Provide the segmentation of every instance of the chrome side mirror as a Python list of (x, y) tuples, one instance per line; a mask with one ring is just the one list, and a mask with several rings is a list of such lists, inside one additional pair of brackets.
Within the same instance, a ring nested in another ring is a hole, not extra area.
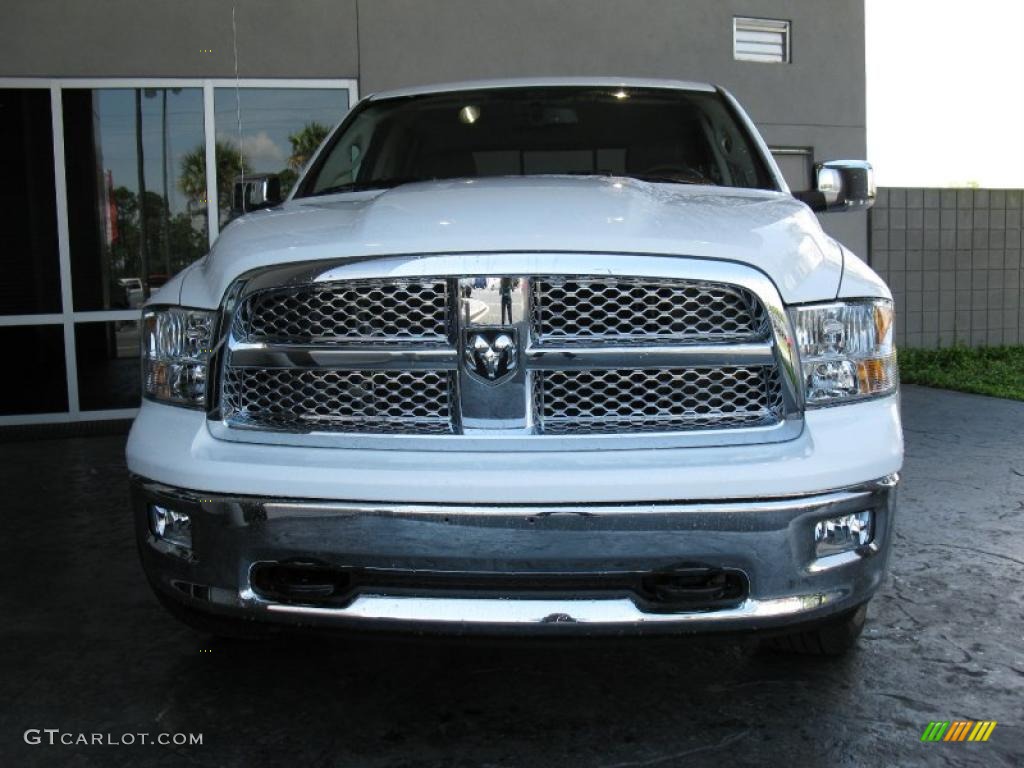
[(251, 211), (274, 206), (281, 202), (281, 185), (279, 177), (273, 173), (235, 178), (232, 202), (232, 216), (240, 216)]
[(795, 197), (806, 203), (816, 212), (835, 212), (857, 210), (865, 210), (874, 204), (876, 193), (872, 165), (866, 161), (850, 160), (839, 160), (814, 164), (815, 189), (795, 193)]

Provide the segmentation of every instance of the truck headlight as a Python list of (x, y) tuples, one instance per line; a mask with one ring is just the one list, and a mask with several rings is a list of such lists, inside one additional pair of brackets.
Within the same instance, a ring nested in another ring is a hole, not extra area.
[(143, 310), (142, 364), (143, 368), (143, 393), (148, 398), (172, 404), (191, 407), (203, 407), (205, 400), (208, 364), (211, 348), (216, 312), (178, 307), (154, 307)]
[(895, 350), (892, 339), (893, 327), (893, 303), (888, 300), (856, 300), (794, 307), (790, 310), (802, 365), (802, 375), (806, 404), (810, 406), (835, 404), (855, 399), (891, 393), (898, 387), (898, 377)]

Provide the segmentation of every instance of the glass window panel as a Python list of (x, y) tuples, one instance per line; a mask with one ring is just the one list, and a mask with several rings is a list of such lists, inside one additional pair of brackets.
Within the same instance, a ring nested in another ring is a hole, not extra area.
[(4, 277), (0, 282), (0, 314), (56, 313), (62, 311), (57, 233), (52, 129), (49, 89), (0, 89), (0, 143), (5, 153), (3, 182), (0, 186), (0, 258)]
[(75, 335), (79, 398), (80, 407), (82, 411), (138, 407), (140, 403), (139, 320), (122, 320), (121, 321), (76, 323)]
[(136, 307), (156, 288), (207, 251), (205, 149), (202, 90), (198, 88), (121, 88), (113, 89), (64, 89), (63, 104), (69, 226), (74, 306), (77, 311)]
[[(68, 411), (65, 357), (64, 356), (63, 325), (43, 325), (39, 326), (14, 326), (0, 327), (0, 344), (8, 361), (18, 361), (9, 364), (5, 375), (0, 377), (0, 415), (60, 412)], [(14, 371), (25, 372), (24, 376), (13, 375)]]
[[(253, 174), (277, 174), (281, 180), (282, 195), (286, 195), (294, 184), (303, 166), (324, 137), (341, 119), (349, 108), (347, 89), (291, 88), (234, 88), (217, 88), (215, 92), (215, 111), (219, 221), (224, 225), (231, 217), (231, 205), (234, 180), (242, 171)], [(239, 132), (239, 113), (242, 118)]]

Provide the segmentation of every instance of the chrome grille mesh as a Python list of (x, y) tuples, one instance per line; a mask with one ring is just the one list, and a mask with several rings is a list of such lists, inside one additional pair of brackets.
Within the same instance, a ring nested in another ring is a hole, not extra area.
[(781, 385), (773, 368), (755, 367), (722, 367), (716, 368), (557, 371), (540, 371), (535, 388), (535, 412), (542, 432), (550, 434), (576, 434), (622, 432), (678, 431), (694, 429), (750, 426), (777, 423), (782, 413)]
[(223, 406), (228, 416), (239, 423), (283, 429), (389, 433), (451, 433), (452, 427), (449, 372), (440, 371), (351, 371), (303, 369), (227, 368), (222, 389)]
[(284, 343), (383, 342), (445, 343), (448, 338), (447, 312), (449, 306), (447, 280), (429, 279), (423, 281), (406, 280), (337, 282), (257, 293), (245, 301), (236, 313), (235, 332), (240, 339)]
[(762, 305), (750, 292), (740, 287), (716, 283), (676, 280), (610, 277), (544, 277), (535, 279), (533, 287), (533, 335), (539, 343), (579, 343), (708, 342), (749, 341), (767, 338), (770, 330)]

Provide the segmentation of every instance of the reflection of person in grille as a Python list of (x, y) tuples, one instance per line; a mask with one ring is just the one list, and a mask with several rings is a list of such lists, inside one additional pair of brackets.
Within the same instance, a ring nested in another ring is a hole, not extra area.
[(510, 278), (501, 278), (500, 283), (500, 288), (501, 324), (512, 323), (512, 292), (514, 281)]

